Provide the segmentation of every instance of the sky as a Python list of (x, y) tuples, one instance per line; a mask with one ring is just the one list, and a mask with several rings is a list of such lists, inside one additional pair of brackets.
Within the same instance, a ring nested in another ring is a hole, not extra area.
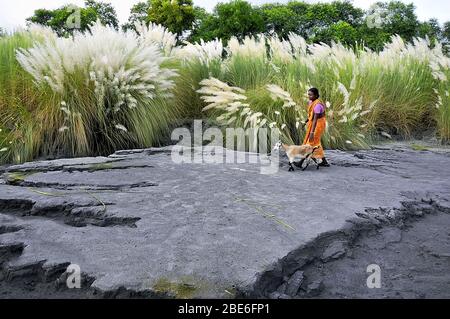
[[(24, 26), (26, 18), (32, 16), (35, 9), (41, 8), (54, 9), (68, 3), (83, 5), (84, 0), (0, 0), (0, 27), (10, 31), (20, 26)], [(420, 20), (424, 21), (432, 18), (436, 18), (442, 23), (450, 20), (450, 0), (402, 0), (406, 3), (413, 2), (416, 6), (416, 12)], [(127, 21), (130, 9), (132, 5), (140, 1), (138, 0), (103, 0), (103, 1), (112, 3), (116, 9), (120, 22), (123, 23)], [(195, 5), (203, 7), (211, 11), (218, 2), (227, 2), (227, 0), (194, 0)], [(368, 8), (377, 0), (352, 0), (355, 5), (364, 9)], [(274, 2), (285, 3), (289, 0), (246, 0), (254, 4), (272, 3)], [(308, 2), (318, 2), (320, 1), (306, 0)]]

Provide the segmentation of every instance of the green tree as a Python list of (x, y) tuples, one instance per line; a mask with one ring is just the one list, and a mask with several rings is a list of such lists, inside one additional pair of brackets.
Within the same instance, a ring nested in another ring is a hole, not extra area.
[(27, 19), (28, 22), (35, 23), (50, 27), (60, 36), (67, 36), (71, 34), (75, 31), (86, 31), (97, 19), (97, 12), (92, 8), (82, 8), (71, 5), (67, 5), (54, 10), (38, 9), (33, 16)]
[(358, 30), (351, 25), (347, 22), (343, 21), (340, 21), (323, 30), (316, 34), (312, 40), (315, 42), (323, 42), (328, 43), (332, 41), (336, 42), (340, 42), (349, 45), (354, 45), (359, 39), (359, 35)]
[(386, 32), (392, 35), (397, 34), (407, 41), (411, 41), (414, 37), (418, 36), (419, 22), (417, 16), (415, 12), (415, 8), (414, 4), (406, 4), (402, 2), (398, 1), (392, 1), (390, 2), (378, 2), (377, 4), (380, 8), (385, 10), (388, 14), (386, 21), (382, 28)]
[(368, 9), (365, 13), (363, 21), (359, 27), (359, 33), (361, 38), (361, 42), (367, 47), (373, 50), (378, 51), (384, 48), (385, 43), (389, 41), (392, 35), (393, 35), (391, 31), (387, 30), (386, 26), (390, 19), (389, 12), (386, 6), (380, 6), (380, 3), (377, 3)]
[(128, 22), (122, 26), (123, 31), (130, 30), (135, 30), (135, 23), (138, 22), (144, 22), (148, 20), (148, 13), (151, 5), (151, 1), (149, 0), (147, 1), (139, 2), (132, 7), (130, 11), (130, 15), (128, 19)]
[(376, 51), (380, 51), (391, 38), (393, 34), (387, 31), (382, 28), (369, 28), (367, 25), (363, 24), (359, 29), (360, 40), (364, 46)]
[(170, 31), (180, 35), (185, 31), (192, 28), (195, 18), (193, 4), (193, 0), (152, 0), (148, 14), (148, 22), (153, 22), (167, 27)]
[[(406, 41), (411, 41), (415, 37), (423, 37), (428, 36), (431, 40), (438, 39), (442, 39), (443, 35), (438, 22), (435, 18), (424, 23), (419, 21), (415, 12), (415, 6), (412, 4), (408, 4), (398, 1), (392, 1), (390, 2), (377, 2), (374, 7), (366, 11), (365, 19), (366, 23), (362, 23), (359, 29), (359, 33), (365, 45), (372, 49), (377, 50), (382, 49), (392, 36), (396, 34), (400, 36)], [(370, 23), (369, 18), (375, 15), (379, 18), (377, 26)]]
[(288, 9), (295, 13), (295, 20), (294, 22), (296, 26), (294, 32), (300, 35), (306, 39), (308, 39), (312, 33), (311, 31), (312, 19), (308, 15), (308, 11), (311, 5), (305, 2), (296, 1), (292, 1), (287, 4)]
[(442, 34), (443, 38), (447, 40), (447, 42), (450, 42), (450, 21), (446, 22), (445, 22), (442, 29)]
[(445, 52), (449, 53), (450, 51), (450, 21), (446, 22), (445, 22), (442, 28), (442, 41), (445, 46), (444, 48)]
[(118, 20), (114, 9), (108, 4), (91, 0), (87, 0), (85, 8), (78, 7), (73, 5), (66, 5), (55, 10), (39, 9), (35, 11), (32, 17), (27, 18), (27, 22), (39, 24), (50, 27), (60, 36), (67, 36), (71, 34), (75, 31), (85, 31), (98, 20), (105, 24), (115, 28), (118, 28)]
[(265, 26), (266, 26), (267, 33), (275, 33), (282, 38), (286, 38), (290, 32), (297, 32), (298, 28), (297, 15), (292, 9), (285, 5), (277, 4), (266, 4), (261, 7), (261, 12), (263, 16)]
[(49, 26), (52, 19), (53, 19), (56, 10), (38, 9), (34, 11), (34, 15), (33, 16), (26, 19), (28, 23), (33, 23), (42, 25), (47, 26)]
[(448, 39), (450, 40), (450, 21), (448, 21), (444, 23), (443, 28), (443, 36)]
[(90, 0), (86, 0), (85, 5), (87, 9), (92, 8), (97, 14), (97, 18), (103, 23), (101, 24), (107, 25), (116, 29), (117, 30), (119, 26), (119, 22), (115, 8), (111, 5), (111, 4), (100, 1)]
[(203, 8), (198, 6), (194, 6), (194, 19), (192, 31), (194, 32), (199, 28), (200, 28), (204, 21), (211, 17), (211, 14), (206, 11), (207, 10)]
[(306, 39), (313, 41), (331, 42), (332, 38), (327, 38), (327, 34), (335, 33), (340, 33), (339, 37), (345, 33), (351, 35), (351, 39), (346, 42), (350, 42), (357, 34), (357, 30), (363, 21), (364, 13), (362, 9), (356, 7), (349, 1), (334, 1), (330, 3), (320, 3), (312, 4), (301, 1), (292, 1), (287, 4), (287, 8), (295, 14), (289, 23), (295, 31)]
[(0, 27), (0, 37), (2, 37), (6, 36), (6, 31), (4, 31), (4, 29)]
[(247, 2), (242, 0), (235, 0), (227, 3), (220, 3), (216, 6), (212, 15), (206, 17), (200, 25), (191, 36), (191, 41), (197, 41), (200, 39), (207, 41), (217, 38), (223, 39), (226, 43), (233, 35), (241, 39), (247, 36), (264, 32), (265, 30), (264, 20), (259, 9), (255, 8)]
[(356, 27), (363, 23), (364, 11), (365, 10), (355, 7), (350, 1), (347, 0), (343, 1), (335, 1), (331, 3), (334, 9), (335, 14), (334, 21), (336, 23), (341, 21), (346, 22), (353, 27)]
[(442, 30), (437, 19), (430, 19), (430, 20), (419, 24), (418, 29), (418, 36), (423, 38), (427, 37), (432, 41), (434, 42), (436, 40), (443, 41), (443, 35)]
[(216, 22), (216, 18), (214, 15), (207, 12), (202, 8), (198, 8), (200, 9), (195, 10), (195, 17), (192, 31), (189, 36), (188, 40), (192, 42), (198, 42), (202, 39), (206, 41), (212, 40), (216, 37), (217, 31)]

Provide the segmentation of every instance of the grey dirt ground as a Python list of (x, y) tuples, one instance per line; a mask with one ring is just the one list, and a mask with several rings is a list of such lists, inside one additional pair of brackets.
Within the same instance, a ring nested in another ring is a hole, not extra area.
[[(333, 166), (327, 169), (288, 172), (284, 163), (276, 174), (262, 175), (258, 164), (177, 164), (172, 161), (170, 148), (118, 152), (110, 157), (70, 159), (3, 167), (0, 182), (0, 298), (74, 298), (128, 297), (225, 298), (241, 297), (278, 298), (414, 297), (419, 298), (450, 297), (450, 232), (450, 153), (440, 150), (417, 149), (406, 144), (393, 144), (359, 152), (328, 151), (328, 156)], [(83, 274), (82, 290), (68, 290), (65, 285), (68, 264), (78, 264)], [(382, 277), (382, 289), (367, 289), (367, 269), (369, 264), (379, 264)]]

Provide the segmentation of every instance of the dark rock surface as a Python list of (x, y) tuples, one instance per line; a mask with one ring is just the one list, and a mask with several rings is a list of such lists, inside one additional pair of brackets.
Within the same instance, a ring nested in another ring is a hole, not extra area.
[(284, 293), (288, 295), (293, 296), (297, 295), (298, 292), (304, 280), (304, 273), (301, 271), (297, 271), (289, 278), (286, 284), (286, 288), (284, 289)]
[[(330, 151), (326, 154), (333, 166), (317, 170), (312, 167), (306, 171), (288, 172), (282, 160), (280, 171), (272, 175), (263, 175), (256, 164), (175, 164), (171, 158), (171, 148), (121, 151), (109, 157), (68, 159), (4, 167), (0, 185), (0, 297), (84, 297), (88, 298), (213, 297), (268, 297), (280, 299), (291, 297), (366, 296), (365, 277), (351, 277), (354, 273), (366, 276), (365, 267), (373, 262), (366, 254), (362, 264), (350, 264), (351, 258), (360, 258), (359, 245), (363, 245), (367, 251), (378, 252), (414, 241), (405, 232), (406, 227), (420, 227), (422, 222), (439, 218), (439, 226), (449, 228), (450, 194), (450, 158), (447, 152), (415, 151), (405, 145), (391, 145), (354, 153)], [(70, 263), (79, 265), (83, 274), (82, 290), (70, 291), (64, 288), (65, 268)], [(430, 241), (420, 250), (430, 258), (438, 258), (441, 264), (436, 269), (448, 267), (448, 246)], [(448, 296), (447, 274), (436, 273), (433, 278), (441, 283), (431, 296)], [(345, 278), (352, 278), (361, 290), (339, 289), (339, 285), (346, 288)], [(341, 270), (334, 272), (326, 267), (345, 261)], [(429, 235), (438, 238), (442, 229), (436, 227)], [(378, 235), (377, 240), (357, 241)], [(338, 284), (330, 284), (335, 272)], [(398, 246), (400, 257), (406, 247)], [(391, 296), (386, 291), (375, 297)], [(396, 291), (395, 281), (389, 291)], [(409, 272), (413, 278), (417, 273)]]

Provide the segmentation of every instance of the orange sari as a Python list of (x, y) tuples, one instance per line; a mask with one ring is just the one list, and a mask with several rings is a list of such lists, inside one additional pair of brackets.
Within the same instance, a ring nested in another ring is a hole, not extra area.
[(312, 157), (317, 159), (321, 159), (325, 157), (324, 150), (321, 143), (321, 139), (322, 135), (325, 131), (326, 127), (326, 119), (325, 115), (318, 119), (314, 133), (314, 138), (312, 141), (308, 140), (313, 128), (314, 110), (315, 106), (320, 103), (325, 106), (326, 105), (319, 100), (320, 99), (316, 99), (315, 101), (310, 104), (308, 111), (308, 123), (306, 133), (304, 140), (303, 145), (310, 145), (314, 147), (319, 146), (320, 148), (315, 151)]

